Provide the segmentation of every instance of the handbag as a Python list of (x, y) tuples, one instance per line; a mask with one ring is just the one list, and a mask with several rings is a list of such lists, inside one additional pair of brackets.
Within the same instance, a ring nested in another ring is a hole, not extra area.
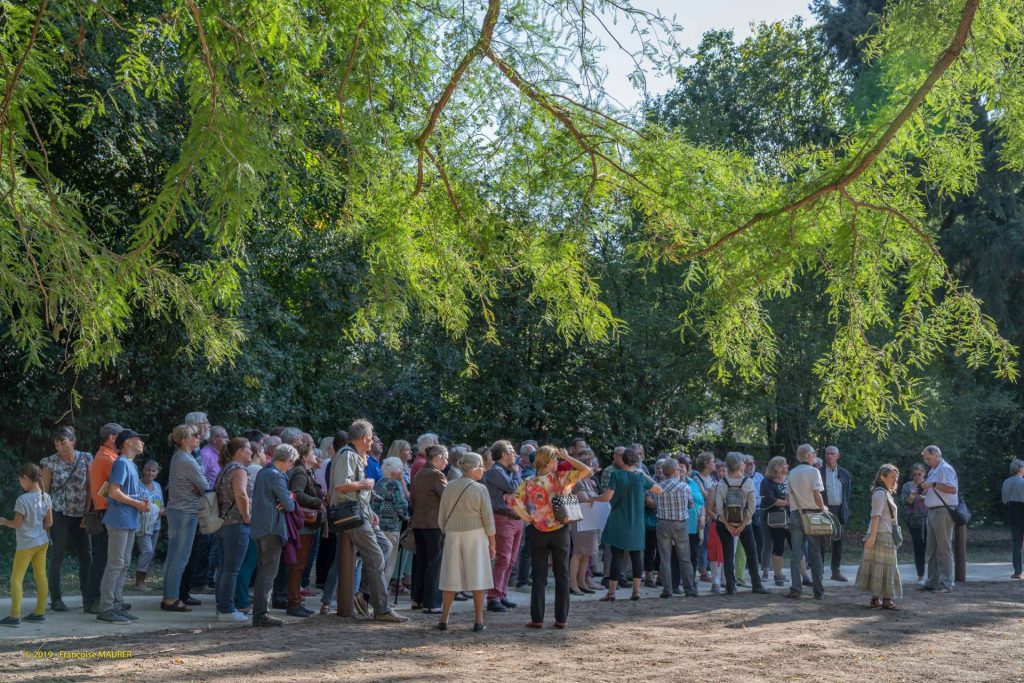
[(767, 511), (766, 516), (766, 523), (769, 528), (778, 529), (788, 529), (789, 521), (788, 511), (783, 508), (775, 508)]
[(972, 517), (971, 512), (961, 497), (956, 507), (949, 506), (945, 501), (937, 489), (933, 489), (950, 515), (953, 521), (955, 526), (966, 526)]
[(413, 553), (415, 552), (415, 539), (413, 531), (411, 527), (407, 526), (401, 533), (399, 540), (399, 544), (401, 548), (408, 552)]
[(578, 497), (570, 493), (556, 495), (551, 498), (551, 503), (554, 519), (562, 525), (582, 520), (583, 516)]
[(841, 525), (835, 515), (826, 510), (813, 510), (809, 511), (801, 510), (800, 513), (803, 530), (805, 535), (818, 537), (829, 536), (835, 538), (841, 535)]
[(341, 532), (350, 530), (359, 527), (364, 523), (361, 506), (358, 501), (344, 501), (333, 505), (328, 508), (328, 524), (331, 530), (335, 532)]
[(303, 515), (304, 527), (313, 527), (317, 526), (320, 520), (320, 514), (319, 510), (315, 510), (303, 507), (299, 508)]
[(894, 524), (892, 528), (892, 535), (894, 546), (898, 549), (903, 543), (903, 534), (901, 528), (898, 524)]
[(102, 519), (105, 510), (95, 510), (94, 503), (91, 493), (87, 493), (87, 497), (86, 508), (80, 526), (86, 530), (89, 535), (94, 536), (101, 534), (104, 530)]

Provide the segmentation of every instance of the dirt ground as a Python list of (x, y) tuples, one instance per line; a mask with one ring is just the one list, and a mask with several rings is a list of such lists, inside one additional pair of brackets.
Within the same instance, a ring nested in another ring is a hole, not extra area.
[[(43, 642), (0, 642), (0, 681), (141, 680), (151, 683), (190, 681), (429, 681), (632, 681), (636, 680), (789, 681), (1024, 681), (1024, 658), (1019, 647), (1024, 637), (1024, 586), (1020, 583), (969, 583), (950, 595), (919, 594), (911, 589), (899, 613), (867, 609), (864, 597), (847, 588), (828, 591), (824, 601), (787, 599), (781, 591), (771, 595), (703, 596), (697, 599), (682, 599), (573, 603), (569, 630), (557, 631), (549, 626), (542, 631), (523, 628), (528, 617), (526, 604), (503, 615), (488, 614), (488, 631), (473, 634), (469, 616), (460, 614), (447, 633), (432, 628), (437, 618), (418, 614), (407, 624), (398, 626), (321, 616), (279, 629), (199, 629)], [(131, 652), (127, 659), (61, 659), (61, 651), (81, 657), (112, 649)]]

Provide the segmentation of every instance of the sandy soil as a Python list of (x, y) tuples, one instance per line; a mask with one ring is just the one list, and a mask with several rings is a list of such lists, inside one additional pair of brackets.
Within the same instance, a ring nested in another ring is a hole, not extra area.
[[(866, 609), (864, 597), (847, 588), (829, 591), (824, 601), (786, 599), (781, 592), (770, 595), (704, 596), (692, 601), (683, 599), (573, 603), (567, 631), (548, 628), (538, 631), (523, 628), (528, 616), (525, 605), (504, 615), (488, 615), (488, 631), (472, 634), (468, 615), (457, 615), (447, 633), (432, 629), (437, 617), (416, 614), (408, 624), (397, 626), (322, 617), (277, 629), (234, 628), (210, 630), (201, 629), (30, 643), (0, 642), (0, 681), (143, 680), (149, 683), (188, 681), (410, 681), (586, 681), (681, 680), (740, 681), (1024, 681), (1024, 657), (1019, 656), (1024, 630), (1024, 584), (1002, 582), (969, 584), (951, 595), (919, 594), (911, 590), (899, 613)], [(89, 653), (112, 648), (132, 653), (131, 659), (59, 659), (58, 652)], [(34, 655), (36, 649), (54, 653), (52, 657)]]

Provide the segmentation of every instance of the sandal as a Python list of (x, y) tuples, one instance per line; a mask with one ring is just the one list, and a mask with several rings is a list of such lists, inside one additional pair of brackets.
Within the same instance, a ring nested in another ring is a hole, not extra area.
[(902, 608), (890, 601), (886, 601), (881, 604), (881, 609), (886, 610), (894, 611), (898, 611)]
[(164, 611), (175, 612), (191, 612), (192, 608), (184, 604), (179, 600), (175, 600), (174, 602), (170, 603), (161, 602), (160, 609)]
[(639, 601), (640, 599), (640, 594), (638, 593), (633, 593), (630, 598), (631, 601)]
[(612, 593), (611, 593), (599, 598), (599, 601), (606, 602), (616, 601), (616, 596)]
[(872, 598), (867, 608), (876, 609), (882, 606), (879, 598)]

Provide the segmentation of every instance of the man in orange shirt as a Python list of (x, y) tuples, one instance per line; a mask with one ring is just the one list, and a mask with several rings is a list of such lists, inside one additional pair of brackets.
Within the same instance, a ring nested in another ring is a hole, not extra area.
[[(108, 503), (107, 499), (99, 495), (99, 489), (108, 481), (113, 464), (118, 455), (115, 445), (116, 436), (124, 429), (116, 423), (109, 423), (102, 426), (99, 433), (101, 443), (93, 459), (89, 472), (89, 490), (93, 505), (96, 511), (106, 510)], [(88, 614), (99, 614), (100, 585), (106, 564), (108, 540), (106, 526), (101, 526), (102, 530), (99, 534), (92, 536), (93, 560), (86, 586), (86, 592), (83, 596), (83, 611)]]

